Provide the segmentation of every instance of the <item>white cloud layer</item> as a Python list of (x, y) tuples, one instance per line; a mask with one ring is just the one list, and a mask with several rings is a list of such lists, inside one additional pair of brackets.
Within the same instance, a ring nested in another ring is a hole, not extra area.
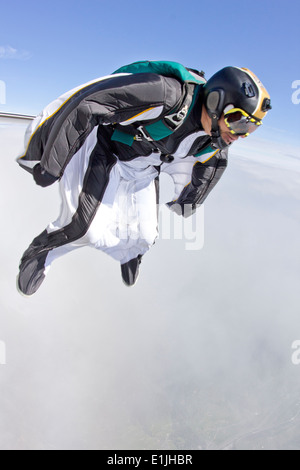
[(239, 156), (249, 161), (270, 166), (274, 168), (290, 170), (300, 172), (300, 147), (292, 144), (288, 144), (281, 142), (274, 142), (258, 138), (249, 138), (249, 140), (242, 140), (234, 144), (230, 151), (230, 155)]
[(9, 45), (0, 45), (0, 59), (7, 59), (22, 60), (26, 60), (30, 58), (31, 56), (29, 52), (25, 50), (19, 50)]
[(29, 175), (19, 169), (14, 160), (21, 148), (25, 129), (2, 121), (0, 128), (0, 155), (3, 168), (0, 204), (2, 220), (0, 239), (0, 342), (6, 349), (6, 365), (0, 365), (0, 450), (105, 449), (232, 449), (255, 450), (262, 449), (291, 450), (300, 448), (299, 378), (300, 368), (292, 363), (292, 344), (300, 339), (299, 206), (299, 150), (251, 139), (234, 146), (231, 151), (229, 168), (205, 204), (205, 247), (199, 251), (186, 251), (184, 240), (160, 240), (143, 261), (140, 281), (134, 289), (128, 289), (122, 284), (118, 265), (103, 254), (84, 249), (58, 260), (38, 294), (33, 299), (24, 299), (16, 293), (15, 280), (19, 259), (31, 240), (56, 216), (59, 209), (58, 188), (40, 189), (34, 185)]

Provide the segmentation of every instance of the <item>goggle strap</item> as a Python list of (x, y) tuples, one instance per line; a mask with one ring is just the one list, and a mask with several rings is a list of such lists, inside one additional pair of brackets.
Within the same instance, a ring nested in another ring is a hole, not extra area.
[(217, 138), (220, 137), (220, 130), (218, 122), (218, 116), (215, 114), (214, 113), (211, 117), (212, 122), (212, 126), (211, 131), (212, 136)]

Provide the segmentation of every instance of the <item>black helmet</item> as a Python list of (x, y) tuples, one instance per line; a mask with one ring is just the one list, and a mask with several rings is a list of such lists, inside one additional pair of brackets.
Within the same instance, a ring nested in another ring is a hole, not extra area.
[(224, 148), (224, 142), (220, 137), (218, 122), (224, 111), (224, 115), (229, 110), (233, 108), (242, 110), (259, 125), (266, 114), (271, 108), (271, 103), (269, 94), (260, 81), (249, 69), (234, 67), (225, 67), (210, 78), (204, 86), (204, 104), (208, 114), (212, 121), (212, 138), (214, 144), (219, 148)]

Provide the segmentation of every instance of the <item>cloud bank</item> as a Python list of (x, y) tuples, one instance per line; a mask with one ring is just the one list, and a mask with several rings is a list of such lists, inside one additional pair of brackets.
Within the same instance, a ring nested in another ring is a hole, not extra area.
[[(299, 206), (296, 169), (279, 168), (268, 162), (267, 155), (260, 144), (250, 150), (251, 140), (232, 152), (228, 170), (205, 204), (205, 245), (201, 251), (186, 251), (186, 240), (160, 240), (142, 263), (140, 281), (133, 290), (122, 285), (119, 265), (103, 254), (86, 248), (56, 261), (43, 288), (29, 301), (16, 294), (15, 283), (18, 261), (27, 245), (58, 214), (57, 188), (42, 190), (34, 186), (29, 175), (19, 169), (13, 160), (22, 146), (24, 129), (0, 128), (0, 151), (3, 175), (0, 203), (3, 223), (0, 235), (0, 340), (6, 345), (6, 365), (0, 366), (0, 449), (179, 449), (300, 449), (300, 367), (292, 364), (292, 344), (300, 339)], [(270, 159), (277, 147), (269, 143)], [(297, 149), (293, 149), (289, 154), (297, 157)]]

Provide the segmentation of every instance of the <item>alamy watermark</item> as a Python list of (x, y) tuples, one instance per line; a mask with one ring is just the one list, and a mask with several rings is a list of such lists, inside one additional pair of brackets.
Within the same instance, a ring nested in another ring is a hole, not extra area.
[(6, 345), (4, 341), (0, 341), (0, 366), (2, 365), (6, 365)]
[(192, 211), (191, 206), (187, 205), (182, 208), (180, 206), (180, 212), (184, 211), (179, 216), (178, 212), (172, 212), (164, 205), (159, 205), (159, 240), (185, 240), (185, 250), (190, 251), (199, 251), (203, 249), (204, 245), (204, 205), (200, 205), (195, 212), (191, 214)]
[(294, 351), (292, 355), (292, 363), (297, 366), (300, 365), (300, 340), (295, 340), (292, 345), (292, 348)]
[(184, 241), (184, 249), (188, 251), (199, 251), (203, 249), (204, 245), (204, 205), (196, 207), (189, 205), (182, 205), (176, 204), (172, 205), (171, 210), (163, 204), (154, 205), (134, 202), (135, 197), (117, 197), (115, 202), (118, 207), (115, 220), (111, 227), (114, 231), (117, 239), (126, 241), (129, 240), (144, 240), (150, 244), (152, 244), (157, 235), (159, 240), (163, 240)]
[(300, 80), (295, 80), (292, 84), (292, 89), (296, 89), (295, 90), (292, 94), (292, 103), (296, 105), (300, 104)]
[(6, 103), (6, 83), (2, 80), (0, 80), (0, 105), (5, 105)]

